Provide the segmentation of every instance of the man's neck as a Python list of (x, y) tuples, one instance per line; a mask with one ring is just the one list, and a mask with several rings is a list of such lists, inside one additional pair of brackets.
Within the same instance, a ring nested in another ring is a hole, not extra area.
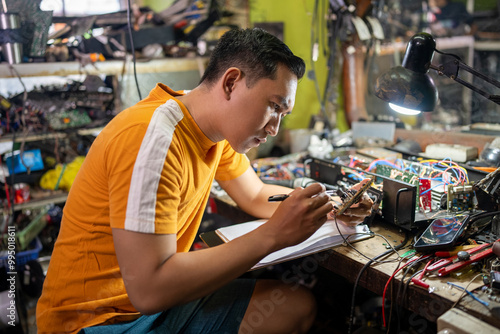
[(218, 120), (217, 115), (217, 107), (213, 105), (213, 104), (216, 99), (206, 87), (199, 86), (182, 96), (178, 98), (185, 106), (195, 122), (201, 130), (208, 138), (214, 142), (222, 141), (224, 138), (219, 132), (217, 124)]

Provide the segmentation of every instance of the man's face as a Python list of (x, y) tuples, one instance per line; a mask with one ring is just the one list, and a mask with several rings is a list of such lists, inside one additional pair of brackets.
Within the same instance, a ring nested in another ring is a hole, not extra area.
[(276, 136), (278, 132), (281, 120), (285, 116), (290, 113), (294, 105), (297, 86), (297, 77), (284, 66), (280, 65), (277, 72), (277, 77), (275, 80), (267, 79), (260, 79), (250, 88), (246, 87), (246, 81), (244, 78), (237, 88), (231, 93), (232, 110), (225, 126), (225, 137), (234, 150), (240, 153), (247, 153), (251, 148), (256, 147), (265, 142), (268, 135)]
[(432, 8), (433, 6), (441, 8), (444, 7), (447, 3), (448, 1), (446, 0), (433, 0), (429, 2), (429, 4)]

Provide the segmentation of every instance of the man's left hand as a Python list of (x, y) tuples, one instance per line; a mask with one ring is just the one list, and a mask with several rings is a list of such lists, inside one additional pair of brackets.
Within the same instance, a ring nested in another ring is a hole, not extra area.
[[(373, 202), (366, 192), (361, 196), (361, 198), (359, 201), (351, 206), (343, 212), (343, 214), (336, 217), (337, 221), (342, 223), (348, 226), (355, 226), (359, 224), (363, 221), (366, 216), (370, 215), (372, 210)], [(365, 179), (351, 187), (352, 190), (357, 190), (361, 188), (365, 183), (370, 181), (369, 179)], [(328, 219), (335, 219), (336, 213), (335, 209), (328, 214)], [(340, 199), (336, 197), (335, 201), (340, 201)]]

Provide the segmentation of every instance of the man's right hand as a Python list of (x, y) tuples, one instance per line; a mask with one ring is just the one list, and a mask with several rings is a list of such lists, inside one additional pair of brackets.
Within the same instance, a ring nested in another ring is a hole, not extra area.
[(315, 183), (305, 188), (297, 188), (288, 195), (290, 196), (281, 203), (267, 223), (259, 228), (259, 233), (264, 233), (275, 241), (275, 250), (283, 248), (297, 244), (305, 240), (326, 222), (328, 213), (334, 208), (329, 196), (325, 192), (325, 187), (319, 183)]

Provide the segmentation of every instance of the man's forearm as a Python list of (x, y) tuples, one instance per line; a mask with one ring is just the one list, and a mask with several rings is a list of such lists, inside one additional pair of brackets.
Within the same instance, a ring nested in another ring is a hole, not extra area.
[(286, 194), (290, 193), (293, 189), (277, 185), (272, 185), (264, 184), (257, 196), (254, 197), (251, 201), (247, 202), (241, 203), (240, 208), (249, 214), (255, 217), (262, 218), (270, 218), (275, 211), (280, 202), (269, 202), (268, 199), (271, 196), (278, 194)]
[(230, 242), (216, 247), (185, 253), (175, 253), (156, 269), (148, 274), (144, 273), (138, 273), (146, 279), (142, 282), (129, 282), (127, 289), (130, 295), (138, 296), (140, 298), (131, 298), (135, 307), (144, 314), (156, 313), (207, 295), (213, 292), (249, 270), (256, 263), (268, 254), (274, 247), (272, 240), (256, 232), (252, 232), (247, 235), (241, 237)]

